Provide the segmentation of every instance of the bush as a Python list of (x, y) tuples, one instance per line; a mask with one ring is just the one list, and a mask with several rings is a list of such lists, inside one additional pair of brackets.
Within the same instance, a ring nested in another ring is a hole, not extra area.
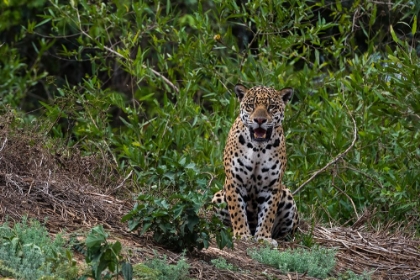
[(211, 262), (217, 269), (226, 270), (234, 271), (238, 269), (232, 264), (227, 262), (223, 257), (219, 257), (219, 258), (211, 260)]
[(125, 280), (128, 280), (132, 278), (132, 265), (123, 261), (123, 257), (121, 254), (122, 246), (120, 242), (118, 241), (111, 243), (106, 240), (110, 235), (103, 230), (102, 224), (91, 229), (85, 241), (86, 249), (86, 263), (91, 266), (91, 277), (98, 280), (103, 279), (111, 279), (115, 276), (117, 279), (120, 272), (123, 274)]
[(336, 279), (339, 280), (369, 280), (371, 279), (370, 274), (366, 273), (365, 273), (362, 275), (358, 275), (351, 271), (346, 271), (346, 272), (339, 274)]
[(310, 250), (299, 249), (293, 250), (280, 251), (265, 247), (267, 248), (248, 249), (248, 253), (251, 257), (253, 259), (265, 264), (276, 267), (284, 273), (295, 272), (308, 274), (310, 276), (324, 279), (332, 272), (335, 266), (335, 251), (331, 249), (327, 249), (319, 247), (315, 247)]
[(169, 196), (169, 201), (148, 195), (140, 195), (136, 204), (131, 212), (123, 217), (123, 221), (128, 221), (130, 230), (135, 230), (141, 227), (141, 234), (149, 230), (153, 231), (153, 236), (156, 241), (178, 251), (187, 250), (192, 250), (196, 248), (199, 250), (209, 247), (210, 239), (214, 234), (220, 248), (227, 246), (232, 248), (232, 237), (220, 220), (215, 217), (209, 219), (205, 217), (200, 217), (199, 213), (207, 199), (205, 196), (190, 191), (188, 194), (176, 194)]
[(138, 264), (134, 266), (134, 276), (138, 277), (143, 280), (151, 279), (166, 280), (179, 280), (188, 279), (189, 271), (188, 273), (189, 265), (183, 257), (174, 265), (168, 264), (166, 255), (165, 254), (161, 260), (157, 255), (154, 258), (149, 260), (143, 264)]
[(3, 276), (12, 276), (18, 279), (41, 279), (51, 277), (55, 279), (76, 279), (78, 275), (78, 270), (76, 266), (76, 262), (72, 259), (72, 253), (66, 246), (64, 239), (58, 234), (53, 241), (49, 236), (47, 230), (37, 221), (33, 220), (29, 222), (24, 217), (20, 223), (15, 223), (14, 227), (9, 227), (7, 223), (3, 224), (0, 228), (0, 266), (0, 271)]

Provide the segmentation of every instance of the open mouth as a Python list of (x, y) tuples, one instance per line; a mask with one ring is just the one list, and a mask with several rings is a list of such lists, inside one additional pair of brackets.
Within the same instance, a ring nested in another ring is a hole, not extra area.
[(264, 129), (260, 127), (259, 128), (255, 128), (257, 129), (250, 128), (250, 132), (252, 140), (254, 140), (258, 142), (262, 142), (267, 141), (271, 138), (272, 130), (272, 128)]

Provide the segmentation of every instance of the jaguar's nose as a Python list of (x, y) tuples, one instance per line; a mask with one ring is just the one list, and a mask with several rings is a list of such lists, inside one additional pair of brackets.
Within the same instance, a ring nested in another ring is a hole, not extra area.
[(266, 118), (257, 117), (259, 118), (254, 118), (254, 122), (260, 124), (260, 125), (268, 121), (267, 120)]

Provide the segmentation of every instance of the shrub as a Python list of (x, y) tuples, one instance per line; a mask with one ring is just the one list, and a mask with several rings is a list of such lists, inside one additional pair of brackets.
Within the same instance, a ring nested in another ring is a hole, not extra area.
[(219, 257), (219, 258), (211, 260), (211, 262), (217, 269), (228, 270), (232, 271), (237, 270), (234, 265), (227, 262), (223, 257)]
[(188, 279), (189, 271), (188, 273), (189, 265), (183, 256), (176, 264), (172, 265), (168, 264), (166, 255), (165, 254), (161, 260), (156, 254), (154, 258), (147, 261), (143, 264), (138, 264), (134, 266), (134, 276), (140, 277), (140, 279), (144, 280), (148, 279), (169, 280), (179, 280)]
[(132, 278), (132, 268), (131, 264), (124, 262), (121, 253), (122, 246), (120, 242), (109, 243), (107, 239), (110, 235), (104, 231), (103, 227), (100, 225), (91, 229), (85, 241), (86, 249), (86, 263), (92, 267), (91, 276), (95, 279), (112, 279), (112, 277), (118, 277), (119, 273), (123, 273), (124, 279), (128, 280)]
[(295, 272), (306, 273), (310, 276), (325, 279), (333, 270), (335, 266), (335, 251), (331, 249), (327, 249), (319, 247), (315, 247), (310, 250), (301, 249), (280, 251), (267, 247), (265, 248), (258, 248), (248, 249), (248, 253), (251, 257), (253, 259), (265, 264), (276, 267), (284, 273)]
[(130, 230), (135, 230), (141, 227), (141, 234), (149, 230), (153, 231), (153, 236), (156, 241), (179, 251), (187, 249), (190, 250), (196, 248), (200, 250), (209, 246), (210, 238), (215, 234), (218, 245), (222, 248), (226, 246), (232, 247), (232, 240), (231, 235), (223, 225), (219, 219), (213, 216), (211, 219), (199, 216), (200, 209), (202, 209), (207, 200), (205, 196), (191, 191), (185, 194), (176, 194), (169, 196), (168, 200), (154, 197), (149, 195), (140, 195), (136, 204), (131, 212), (123, 217), (123, 221), (128, 221)]
[(369, 273), (365, 273), (362, 275), (358, 275), (356, 274), (352, 271), (347, 271), (345, 272), (340, 274), (335, 278), (338, 280), (370, 280), (371, 278)]
[(25, 217), (21, 222), (15, 223), (12, 228), (6, 223), (0, 227), (0, 265), (0, 271), (3, 276), (12, 276), (18, 279), (38, 279), (48, 277), (53, 277), (56, 279), (76, 279), (78, 275), (78, 270), (76, 266), (76, 262), (72, 259), (71, 251), (66, 247), (65, 242), (61, 235), (57, 235), (54, 240), (50, 238), (46, 229), (37, 221), (32, 219), (29, 223)]

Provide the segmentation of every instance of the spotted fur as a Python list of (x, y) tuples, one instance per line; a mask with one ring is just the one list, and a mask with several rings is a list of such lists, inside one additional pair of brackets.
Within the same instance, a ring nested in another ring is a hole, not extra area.
[(223, 189), (214, 195), (213, 202), (218, 203), (226, 202), (227, 208), (220, 211), (221, 216), (226, 224), (232, 226), (234, 235), (240, 238), (245, 239), (252, 237), (267, 240), (274, 244), (273, 238), (283, 238), (295, 232), (299, 221), (295, 202), (290, 191), (281, 182), (285, 169), (287, 161), (284, 135), (282, 125), (284, 117), (285, 106), (292, 96), (293, 90), (289, 88), (278, 90), (269, 87), (259, 86), (248, 89), (241, 85), (235, 85), (235, 92), (240, 102), (240, 113), (230, 130), (224, 152), (224, 166), (226, 177)]

